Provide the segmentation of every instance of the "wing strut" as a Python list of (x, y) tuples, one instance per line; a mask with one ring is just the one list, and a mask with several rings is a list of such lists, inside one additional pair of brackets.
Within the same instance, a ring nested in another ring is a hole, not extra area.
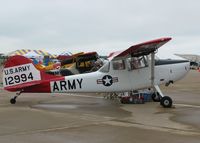
[(151, 66), (150, 64), (151, 70), (151, 79), (150, 77), (151, 81), (151, 85), (155, 92), (156, 95), (157, 93), (160, 94), (156, 96), (160, 96), (159, 95), (162, 97), (164, 97), (164, 96), (160, 89), (158, 85), (155, 84), (155, 51), (150, 54), (151, 56)]
[(151, 81), (151, 86), (154, 87), (155, 71), (155, 54), (153, 51), (151, 54), (151, 66), (150, 64), (151, 70), (151, 79), (150, 77)]

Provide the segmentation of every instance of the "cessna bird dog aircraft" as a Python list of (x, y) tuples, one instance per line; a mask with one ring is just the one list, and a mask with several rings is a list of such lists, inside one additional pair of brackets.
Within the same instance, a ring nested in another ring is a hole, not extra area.
[(17, 91), (17, 95), (10, 100), (11, 104), (16, 104), (16, 98), (22, 93), (63, 93), (98, 92), (119, 92), (135, 90), (142, 89), (153, 88), (155, 92), (154, 100), (160, 101), (160, 104), (164, 107), (168, 107), (168, 108), (172, 106), (172, 100), (169, 96), (164, 96), (160, 89), (158, 85), (164, 84), (168, 85), (182, 78), (189, 70), (189, 62), (184, 60), (155, 60), (155, 54), (158, 48), (166, 43), (172, 39), (170, 38), (160, 38), (135, 45), (125, 50), (111, 53), (108, 57), (108, 61), (98, 70), (93, 72), (73, 75), (65, 76), (59, 76), (47, 74), (44, 70), (39, 70), (34, 66), (32, 61), (22, 56), (16, 56), (10, 57), (7, 61), (4, 66), (3, 73), (3, 83), (4, 89), (13, 92)]

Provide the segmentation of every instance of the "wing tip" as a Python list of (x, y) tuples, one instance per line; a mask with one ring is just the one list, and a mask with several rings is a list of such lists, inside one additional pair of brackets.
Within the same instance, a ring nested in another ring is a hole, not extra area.
[(160, 41), (169, 41), (173, 38), (169, 37), (165, 37), (160, 39), (162, 40)]

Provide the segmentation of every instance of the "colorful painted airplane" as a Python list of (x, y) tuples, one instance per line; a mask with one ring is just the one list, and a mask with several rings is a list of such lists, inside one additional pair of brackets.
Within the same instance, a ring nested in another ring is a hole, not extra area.
[[(73, 63), (75, 63), (76, 58), (79, 56), (84, 54), (84, 52), (80, 52), (69, 56), (63, 56), (61, 59), (61, 55), (59, 58), (58, 56), (59, 61), (60, 61), (62, 62), (54, 63), (49, 64), (51, 65), (46, 66), (41, 63), (34, 58), (31, 58), (33, 62), (35, 67), (39, 70), (43, 70), (47, 71), (52, 70), (56, 70), (62, 68), (66, 68), (70, 67)], [(67, 59), (64, 59), (65, 58)]]
[(114, 52), (109, 55), (108, 60), (100, 69), (94, 72), (74, 75), (66, 76), (60, 76), (50, 75), (41, 70), (36, 69), (31, 60), (26, 58), (22, 56), (16, 56), (10, 57), (7, 61), (4, 66), (3, 73), (3, 85), (5, 90), (13, 92), (18, 92), (16, 96), (9, 101), (13, 104), (17, 103), (16, 102), (16, 98), (22, 93), (62, 93), (66, 92), (69, 93), (92, 92), (120, 92), (127, 91), (150, 88), (153, 88), (155, 92), (154, 100), (160, 101), (160, 104), (164, 107), (172, 107), (172, 99), (168, 96), (164, 96), (159, 87), (159, 85), (163, 84), (167, 84), (173, 83), (178, 80), (184, 77), (189, 70), (189, 62), (184, 60), (155, 60), (155, 53), (157, 49), (172, 39), (170, 38), (161, 38), (159, 39), (153, 40), (135, 45), (123, 51), (118, 52)]

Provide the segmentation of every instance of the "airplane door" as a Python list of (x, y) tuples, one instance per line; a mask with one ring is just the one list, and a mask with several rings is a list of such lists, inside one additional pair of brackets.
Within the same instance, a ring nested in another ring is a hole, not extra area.
[(126, 60), (122, 59), (117, 60), (113, 61), (112, 62), (110, 72), (112, 76), (113, 80), (114, 83), (115, 79), (116, 78), (117, 78), (117, 82), (112, 85), (112, 89), (113, 88), (120, 91), (130, 91), (132, 89), (132, 85), (131, 80), (133, 78), (130, 78), (129, 71), (127, 69)]
[(151, 84), (150, 76), (151, 76), (150, 72), (151, 72), (149, 67), (148, 64), (147, 60), (145, 56), (141, 56), (139, 57), (132, 57), (127, 59), (127, 63), (129, 72), (129, 75), (133, 89), (137, 89), (146, 88), (150, 86)]

